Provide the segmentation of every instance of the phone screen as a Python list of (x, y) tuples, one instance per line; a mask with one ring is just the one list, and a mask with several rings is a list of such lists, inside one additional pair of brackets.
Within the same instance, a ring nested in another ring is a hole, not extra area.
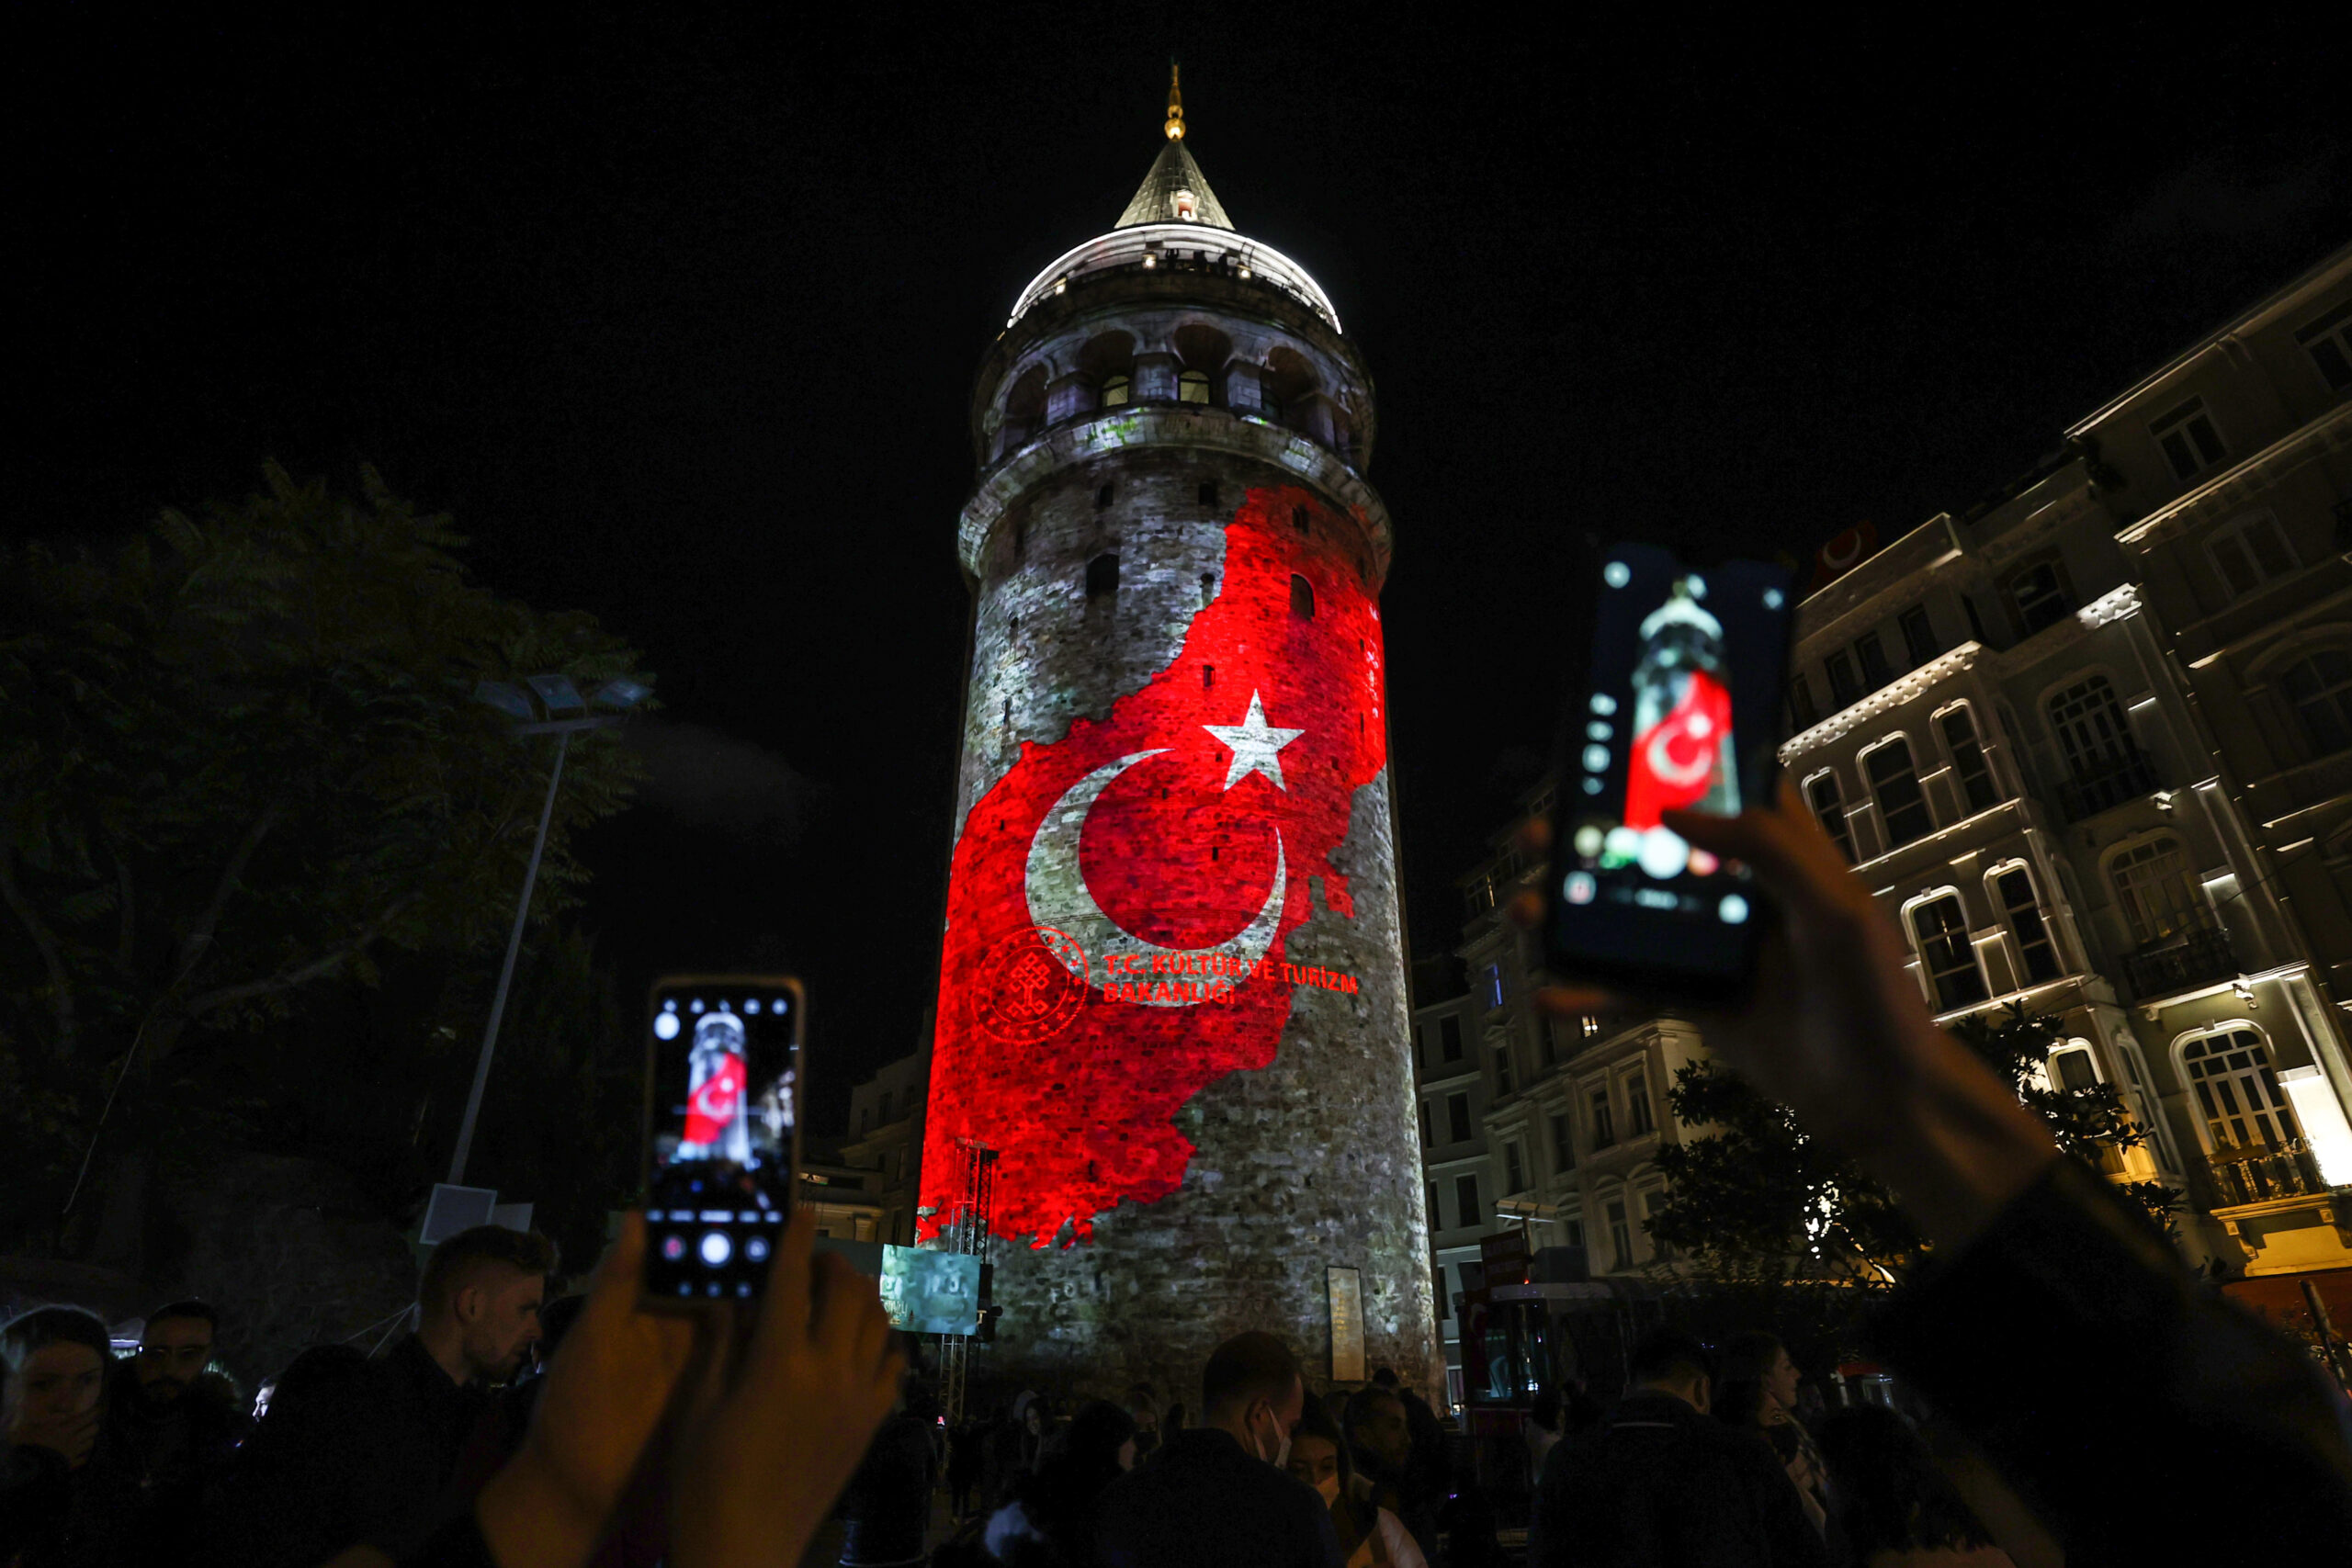
[(743, 1298), (757, 1294), (793, 1204), (800, 1093), (801, 988), (786, 977), (665, 978), (652, 989), (649, 1019), (648, 1247), (644, 1286), (649, 1300), (677, 1303)]
[(1724, 863), (1662, 825), (1661, 813), (1674, 808), (1730, 815), (1767, 801), (1776, 770), (1790, 615), (1791, 571), (1776, 563), (1733, 559), (1693, 568), (1657, 545), (1622, 542), (1594, 549), (1585, 566), (1592, 641), (1562, 735), (1547, 935), (1550, 963), (1562, 976), (1600, 978), (1652, 994), (1720, 996), (1743, 987), (1754, 962), (1757, 908), (1746, 867)]

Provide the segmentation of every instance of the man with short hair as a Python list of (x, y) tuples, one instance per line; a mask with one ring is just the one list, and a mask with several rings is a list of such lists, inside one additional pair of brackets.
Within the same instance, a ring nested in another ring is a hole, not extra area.
[(251, 1425), (224, 1379), (205, 1374), (214, 1353), (218, 1320), (215, 1309), (202, 1301), (186, 1298), (155, 1309), (146, 1319), (138, 1353), (112, 1372), (115, 1429), (150, 1501), (142, 1524), (154, 1549), (187, 1538)]
[(485, 1224), (452, 1235), (436, 1245), (423, 1271), (417, 1300), (417, 1326), (349, 1384), (337, 1422), (341, 1442), (320, 1496), (287, 1499), (287, 1506), (302, 1511), (323, 1534), (345, 1543), (368, 1543), (397, 1558), (432, 1529), (468, 1437), (488, 1405), (490, 1385), (510, 1381), (522, 1369), (541, 1332), (537, 1314), (558, 1257), (547, 1236)]
[(1539, 1485), (1528, 1560), (1532, 1568), (1815, 1568), (1829, 1560), (1770, 1449), (1709, 1418), (1712, 1359), (1697, 1340), (1662, 1329), (1637, 1344), (1632, 1358), (1633, 1388), (1601, 1427), (1562, 1441), (1553, 1450)]
[(1106, 1568), (1339, 1568), (1342, 1561), (1336, 1533), (1320, 1495), (1283, 1471), (1293, 1427), (1303, 1415), (1306, 1392), (1301, 1366), (1283, 1342), (1270, 1334), (1250, 1331), (1231, 1338), (1213, 1351), (1203, 1375), (1203, 1426), (1170, 1434), (1154, 1463), (1130, 1472), (1105, 1491), (1099, 1508), (1099, 1546)]

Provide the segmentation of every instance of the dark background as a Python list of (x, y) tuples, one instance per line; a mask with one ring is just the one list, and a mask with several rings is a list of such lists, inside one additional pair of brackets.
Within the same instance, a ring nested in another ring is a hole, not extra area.
[(2064, 423), (2348, 237), (2343, 51), (2325, 34), (2240, 10), (2188, 27), (1828, 25), (1747, 30), (1577, 19), (1534, 33), (1491, 12), (1193, 5), (1176, 10), (920, 7), (852, 32), (803, 18), (726, 24), (531, 11), (527, 23), (388, 6), (373, 24), (194, 24), (97, 8), (14, 20), (15, 530), (94, 538), (254, 484), (266, 456), (352, 489), (362, 460), (469, 533), (483, 579), (543, 606), (589, 608), (643, 649), (664, 705), (645, 803), (595, 835), (590, 922), (631, 993), (660, 969), (789, 963), (811, 984), (813, 1113), (840, 1118), (850, 1080), (914, 1046), (933, 983), (967, 607), (951, 540), (972, 471), (965, 403), (974, 366), (1034, 269), (1113, 221), (1159, 148), (1167, 57), (1183, 57), (1193, 149), (1235, 220), (1317, 275), (1378, 377), (1381, 432), (1371, 472), (1396, 518), (1398, 557), (1385, 603), (1411, 921), (1420, 951), (1453, 939), (1463, 873), (1541, 767), (1552, 703), (1539, 660), (1554, 541), (1578, 522), (1799, 557), (1862, 517), (1887, 537), (1978, 497), (2056, 445)]

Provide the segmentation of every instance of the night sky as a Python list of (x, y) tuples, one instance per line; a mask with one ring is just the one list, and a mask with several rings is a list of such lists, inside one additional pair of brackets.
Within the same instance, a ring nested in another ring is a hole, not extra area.
[(526, 27), (403, 6), (356, 30), (194, 28), (86, 10), (17, 39), (15, 211), (16, 531), (92, 539), (254, 484), (265, 457), (353, 489), (363, 460), (419, 502), (454, 513), (485, 581), (543, 606), (588, 608), (644, 650), (663, 703), (645, 801), (588, 843), (600, 882), (584, 916), (631, 993), (662, 969), (787, 964), (810, 980), (816, 1117), (841, 1116), (849, 1081), (914, 1045), (933, 983), (967, 611), (952, 527), (973, 475), (965, 407), (976, 365), (1032, 273), (1113, 221), (1159, 149), (1168, 56), (1182, 57), (1192, 150), (1240, 230), (1295, 256), (1323, 283), (1377, 378), (1380, 434), (1370, 473), (1395, 515), (1398, 553), (1385, 601), (1410, 918), (1420, 952), (1452, 942), (1465, 872), (1548, 750), (1553, 543), (1570, 526), (1629, 527), (1702, 547), (1798, 554), (1865, 517), (1886, 537), (1980, 497), (2057, 445), (2063, 425), (2352, 235), (2342, 47), (2237, 10), (2188, 28), (1865, 29), (1515, 28), (1377, 24), (1376, 10), (1198, 5), (1125, 8), (919, 8), (858, 34), (794, 20), (691, 26), (638, 16)]

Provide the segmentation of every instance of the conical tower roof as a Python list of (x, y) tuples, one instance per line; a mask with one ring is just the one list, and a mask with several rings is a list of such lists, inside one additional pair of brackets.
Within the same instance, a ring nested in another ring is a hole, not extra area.
[(1149, 223), (1193, 221), (1229, 231), (1235, 229), (1196, 164), (1181, 140), (1171, 140), (1157, 157), (1138, 190), (1121, 215), (1115, 227), (1122, 229)]

